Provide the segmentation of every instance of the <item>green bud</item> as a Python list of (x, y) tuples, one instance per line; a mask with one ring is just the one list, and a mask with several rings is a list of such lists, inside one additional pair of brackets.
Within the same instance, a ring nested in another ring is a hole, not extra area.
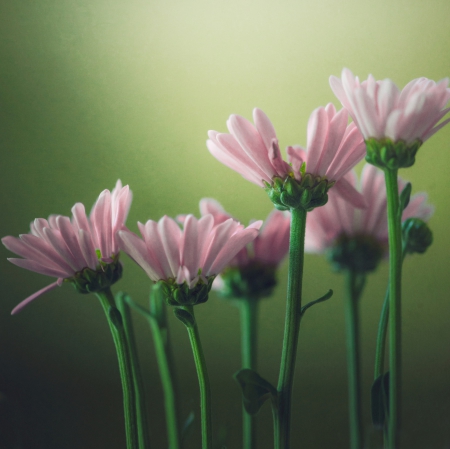
[(402, 232), (405, 251), (408, 253), (424, 253), (433, 241), (433, 237), (432, 232), (428, 225), (422, 220), (418, 218), (409, 218), (402, 223)]
[(357, 235), (349, 236), (345, 234), (341, 234), (336, 240), (331, 248), (327, 251), (327, 257), (334, 269), (338, 271), (345, 270), (349, 270), (361, 273), (367, 273), (375, 270), (386, 252), (387, 248), (372, 236), (368, 235)]
[(390, 170), (409, 167), (415, 163), (415, 157), (418, 150), (422, 143), (419, 139), (414, 142), (409, 144), (401, 140), (394, 142), (390, 139), (387, 138), (381, 139), (370, 138), (365, 141), (367, 154), (366, 155), (366, 161), (371, 164), (383, 169), (388, 169)]

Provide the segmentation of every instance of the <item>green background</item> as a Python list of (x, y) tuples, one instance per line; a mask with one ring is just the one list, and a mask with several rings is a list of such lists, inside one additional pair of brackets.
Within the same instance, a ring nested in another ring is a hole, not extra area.
[[(306, 123), (312, 110), (331, 101), (339, 105), (328, 85), (329, 74), (339, 75), (344, 66), (364, 80), (370, 72), (378, 79), (389, 77), (400, 86), (421, 75), (438, 80), (450, 75), (450, 4), (449, 0), (299, 1), (81, 0), (3, 0), (0, 4), (0, 60), (1, 236), (26, 233), (30, 220), (56, 213), (68, 215), (73, 204), (81, 200), (89, 209), (102, 189), (112, 188), (119, 177), (135, 194), (127, 225), (136, 232), (136, 222), (184, 213), (198, 213), (198, 201), (203, 197), (214, 197), (243, 222), (266, 217), (272, 206), (264, 192), (215, 160), (205, 147), (207, 129), (225, 131), (228, 114), (237, 113), (250, 118), (253, 106), (261, 107), (273, 121), (282, 146), (306, 143)], [(95, 297), (78, 295), (68, 286), (50, 292), (13, 318), (8, 313), (19, 301), (51, 282), (50, 278), (22, 270), (5, 261), (12, 254), (2, 248), (0, 275), (2, 294), (0, 317), (0, 408), (2, 448), (124, 448), (120, 384), (115, 353), (103, 312)], [(450, 126), (442, 130), (420, 149), (415, 166), (400, 173), (413, 184), (413, 191), (427, 191), (437, 211), (430, 221), (436, 242), (425, 255), (408, 258), (404, 271), (403, 367), (404, 385), (403, 448), (450, 448), (449, 344), (450, 340), (449, 207), (448, 181)], [(310, 310), (302, 324), (293, 413), (293, 448), (348, 448), (343, 293), (343, 276), (332, 273), (323, 257), (306, 255), (304, 298), (311, 301), (333, 287), (335, 298)], [(240, 394), (230, 375), (239, 369), (239, 327), (237, 309), (211, 295), (209, 302), (196, 309), (212, 383), (215, 435), (227, 427), (227, 448), (240, 448)], [(371, 429), (368, 403), (372, 374), (376, 327), (387, 278), (385, 263), (369, 279), (362, 305), (362, 327), (365, 436), (368, 448), (378, 447), (378, 438)], [(287, 268), (284, 263), (275, 295), (261, 304), (260, 374), (276, 383), (280, 354)], [(149, 403), (153, 448), (166, 448), (161, 390), (147, 323), (136, 317)], [(199, 415), (197, 383), (185, 329), (172, 318), (171, 323), (184, 417), (193, 409)], [(124, 279), (114, 288), (128, 291), (134, 299), (145, 306), (149, 283), (145, 273), (124, 257)], [(259, 448), (270, 448), (272, 436), (269, 407), (260, 412)], [(199, 448), (199, 428), (195, 428), (187, 447)]]

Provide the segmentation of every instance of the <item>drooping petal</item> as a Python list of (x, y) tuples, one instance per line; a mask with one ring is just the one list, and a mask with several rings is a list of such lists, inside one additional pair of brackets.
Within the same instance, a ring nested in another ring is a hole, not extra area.
[(24, 300), (19, 303), (11, 312), (11, 315), (14, 315), (18, 313), (25, 307), (40, 296), (48, 292), (61, 285), (59, 281), (57, 281), (53, 283), (36, 292)]

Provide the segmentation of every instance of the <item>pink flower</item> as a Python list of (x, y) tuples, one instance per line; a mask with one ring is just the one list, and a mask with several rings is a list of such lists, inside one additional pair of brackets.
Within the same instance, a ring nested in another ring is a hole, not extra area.
[[(229, 262), (228, 266), (244, 267), (248, 265), (252, 262), (256, 262), (274, 267), (280, 264), (287, 254), (289, 249), (290, 217), (290, 213), (273, 210), (266, 219), (262, 228), (258, 236), (247, 246), (237, 253), (235, 257)], [(210, 214), (213, 216), (215, 224), (219, 224), (228, 219), (233, 217), (225, 211), (223, 207), (218, 201), (209, 198), (205, 198), (200, 201), (200, 211), (203, 216)]]
[(342, 177), (365, 156), (365, 146), (361, 135), (354, 124), (347, 125), (349, 115), (345, 109), (337, 112), (332, 104), (328, 104), (325, 108), (321, 107), (313, 111), (308, 122), (307, 135), (307, 149), (296, 146), (287, 149), (289, 163), (285, 162), (281, 155), (276, 134), (271, 122), (262, 110), (255, 108), (253, 114), (255, 126), (239, 115), (231, 115), (227, 123), (230, 134), (224, 134), (209, 130), (207, 146), (212, 155), (221, 162), (239, 173), (248, 180), (260, 186), (265, 186), (264, 182), (273, 185), (273, 178), (277, 177), (283, 180), (290, 176), (301, 182), (304, 175), (303, 168), (315, 179), (319, 177), (331, 183), (337, 182), (334, 188), (347, 199), (360, 207), (364, 206), (359, 195)]
[(258, 221), (246, 228), (231, 218), (216, 224), (212, 215), (206, 215), (198, 220), (192, 215), (186, 215), (184, 222), (184, 230), (180, 229), (175, 220), (165, 216), (157, 222), (150, 220), (145, 224), (137, 223), (143, 239), (129, 231), (119, 231), (120, 247), (126, 253), (142, 268), (153, 281), (165, 280), (181, 284), (186, 283), (191, 290), (199, 283), (208, 284), (208, 277), (217, 275), (241, 249), (256, 237), (262, 222)]
[(373, 138), (378, 139), (388, 138), (394, 141), (403, 140), (409, 145), (417, 140), (423, 142), (448, 123), (450, 118), (438, 124), (450, 109), (444, 107), (450, 99), (450, 90), (448, 86), (448, 78), (442, 80), (437, 83), (426, 78), (420, 78), (413, 80), (406, 85), (402, 91), (389, 79), (377, 81), (370, 74), (367, 80), (360, 83), (358, 77), (354, 77), (350, 70), (343, 68), (341, 79), (333, 76), (330, 77), (330, 85), (334, 93), (349, 112), (365, 139)]
[(104, 189), (92, 209), (89, 219), (86, 215), (84, 206), (80, 203), (75, 204), (72, 210), (72, 219), (66, 216), (58, 215), (51, 215), (48, 220), (41, 218), (35, 219), (30, 226), (31, 230), (30, 234), (22, 234), (18, 238), (10, 236), (3, 237), (2, 242), (6, 248), (23, 258), (9, 258), (8, 260), (17, 266), (49, 276), (58, 278), (57, 281), (30, 296), (13, 309), (12, 314), (18, 313), (28, 304), (42, 294), (62, 284), (63, 280), (71, 280), (74, 276), (78, 276), (84, 269), (88, 268), (94, 271), (99, 269), (101, 264), (109, 264), (115, 262), (119, 251), (116, 232), (123, 228), (130, 207), (132, 196), (128, 186), (123, 187), (119, 179), (112, 192)]
[[(386, 196), (384, 173), (370, 164), (366, 164), (363, 169), (360, 186), (361, 191), (369, 207), (363, 210), (358, 210), (338, 196), (331, 192), (328, 203), (323, 207), (315, 210), (308, 214), (306, 230), (305, 251), (312, 253), (322, 253), (333, 247), (340, 238), (344, 236), (349, 238), (356, 237), (368, 237), (377, 243), (381, 251), (382, 255), (386, 256), (388, 249), (388, 228), (386, 206), (387, 201)], [(428, 220), (435, 208), (427, 203), (427, 194), (419, 193), (412, 197), (402, 216), (403, 221), (410, 217), (414, 217)], [(351, 182), (356, 188), (357, 184), (356, 175), (352, 174)], [(399, 192), (406, 184), (403, 180), (399, 179)]]

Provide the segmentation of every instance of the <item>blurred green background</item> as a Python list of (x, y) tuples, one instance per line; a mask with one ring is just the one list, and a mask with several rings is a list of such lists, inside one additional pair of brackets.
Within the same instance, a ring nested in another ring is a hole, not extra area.
[[(364, 80), (370, 72), (377, 78), (391, 78), (400, 86), (421, 75), (438, 80), (450, 75), (450, 4), (449, 0), (297, 1), (83, 0), (3, 0), (0, 4), (0, 60), (1, 236), (26, 233), (30, 220), (56, 213), (68, 215), (74, 202), (81, 201), (89, 209), (103, 188), (112, 188), (119, 177), (135, 194), (127, 225), (136, 232), (138, 220), (159, 219), (163, 214), (198, 213), (198, 201), (203, 197), (214, 197), (243, 222), (266, 217), (272, 206), (264, 192), (215, 160), (205, 147), (207, 129), (225, 131), (228, 114), (237, 113), (250, 118), (253, 106), (261, 107), (273, 121), (282, 146), (306, 142), (306, 123), (312, 110), (331, 101), (338, 105), (327, 80), (347, 66)], [(114, 349), (103, 313), (95, 297), (78, 295), (68, 286), (50, 292), (13, 318), (9, 312), (20, 300), (51, 282), (49, 278), (17, 268), (5, 260), (12, 255), (3, 248), (0, 263), (2, 302), (0, 314), (0, 434), (2, 449), (124, 448), (120, 381)], [(450, 126), (437, 133), (419, 152), (416, 165), (400, 173), (413, 184), (413, 192), (426, 191), (437, 210), (431, 221), (435, 243), (425, 255), (408, 258), (404, 271), (404, 385), (403, 448), (450, 448), (450, 339), (449, 210), (448, 181)], [(306, 255), (304, 300), (314, 299), (333, 287), (335, 298), (310, 310), (302, 324), (293, 414), (293, 448), (348, 448), (347, 403), (342, 276), (332, 273), (323, 257)], [(237, 309), (213, 296), (196, 310), (212, 383), (215, 434), (226, 428), (228, 448), (240, 448), (240, 394), (230, 375), (239, 369), (239, 326)], [(376, 328), (387, 279), (386, 263), (369, 279), (362, 305), (362, 331), (366, 445), (374, 449), (379, 441), (371, 428), (368, 401), (372, 375)], [(287, 269), (284, 263), (275, 295), (261, 305), (260, 374), (276, 383), (280, 354)], [(135, 316), (148, 396), (153, 449), (166, 447), (161, 389), (147, 323)], [(186, 333), (181, 323), (171, 320), (184, 417), (193, 409), (199, 415), (197, 382)], [(128, 291), (135, 300), (145, 305), (150, 283), (143, 272), (124, 256), (125, 275), (115, 289)], [(259, 448), (271, 448), (272, 435), (269, 407), (260, 411)], [(199, 448), (199, 428), (195, 429), (187, 447)]]

